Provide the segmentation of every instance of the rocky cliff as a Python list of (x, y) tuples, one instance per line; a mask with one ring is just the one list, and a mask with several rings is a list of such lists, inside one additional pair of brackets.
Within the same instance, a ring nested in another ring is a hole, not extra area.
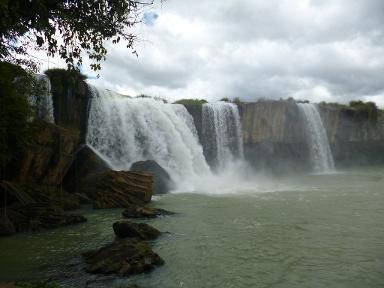
[(239, 103), (239, 107), (241, 118), (245, 158), (256, 168), (261, 169), (272, 170), (277, 172), (291, 170), (301, 170), (309, 167), (308, 158), (309, 153), (305, 137), (303, 122), (302, 118), (297, 106), (294, 102), (284, 101), (261, 101), (252, 103)]
[[(247, 103), (239, 103), (238, 106), (241, 118), (245, 159), (257, 169), (264, 169), (268, 171), (279, 172), (310, 170), (308, 141), (305, 131), (305, 121), (295, 101), (274, 101), (270, 100)], [(364, 110), (347, 106), (334, 104), (322, 104), (318, 106), (321, 117), (328, 136), (336, 167), (360, 165), (384, 164), (384, 112), (379, 110), (373, 115)], [(201, 140), (202, 120), (201, 105), (184, 105), (193, 117), (200, 138)]]
[[(244, 147), (245, 158), (251, 162), (254, 166), (271, 169), (277, 171), (291, 169), (307, 169), (309, 164), (308, 159), (308, 147), (303, 119), (296, 104), (292, 101), (261, 101), (253, 103), (240, 103), (239, 108), (241, 113)], [(370, 164), (384, 164), (384, 113), (379, 110), (374, 116), (361, 109), (341, 105), (329, 104), (322, 104), (318, 106), (321, 117), (328, 136), (336, 167)]]
[(319, 109), (325, 129), (326, 128), (334, 159), (337, 166), (363, 165), (372, 164), (384, 164), (384, 112), (379, 110), (376, 115), (371, 115), (366, 110), (331, 104), (319, 105)]

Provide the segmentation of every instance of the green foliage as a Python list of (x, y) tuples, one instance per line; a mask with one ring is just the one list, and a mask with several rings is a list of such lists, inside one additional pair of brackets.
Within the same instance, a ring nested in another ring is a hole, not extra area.
[(326, 106), (324, 105), (330, 106), (341, 109), (347, 109), (348, 107), (347, 105), (335, 102), (327, 102), (323, 101), (318, 104), (324, 106)]
[(28, 102), (27, 95), (34, 89), (34, 78), (19, 67), (5, 62), (0, 62), (0, 84), (1, 90), (0, 99), (1, 103), (0, 114), (0, 147), (1, 177), (4, 177), (4, 174), (8, 165), (17, 161), (17, 159), (22, 148), (29, 140), (30, 136), (30, 125), (29, 120), (33, 114), (31, 107)]
[(55, 95), (66, 95), (69, 87), (73, 87), (78, 80), (85, 80), (86, 76), (82, 74), (77, 70), (74, 69), (70, 70), (63, 69), (57, 68), (53, 68), (55, 69), (50, 69), (45, 71), (44, 73), (49, 77), (51, 83), (52, 89), (52, 93)]
[(72, 0), (68, 1), (36, 0), (32, 1), (18, 0), (0, 0), (0, 60), (5, 60), (13, 63), (26, 65), (32, 69), (36, 69), (36, 62), (28, 58), (28, 51), (32, 48), (47, 51), (49, 56), (58, 55), (65, 60), (69, 68), (77, 67), (82, 64), (82, 54), (86, 54), (93, 62), (90, 68), (97, 70), (101, 69), (99, 62), (105, 59), (107, 51), (104, 45), (106, 40), (111, 40), (114, 44), (124, 40), (127, 48), (133, 49), (133, 43), (137, 39), (130, 29), (136, 24), (140, 22), (140, 11), (146, 6), (152, 4), (151, 0), (138, 1), (134, 0)]
[(202, 105), (208, 102), (204, 99), (181, 99), (176, 101), (175, 100), (174, 104), (191, 105)]
[(37, 281), (35, 282), (19, 282), (15, 283), (16, 288), (17, 287), (24, 288), (60, 288), (60, 284), (59, 286), (57, 283), (45, 281)]
[(239, 97), (234, 97), (236, 98), (231, 99), (227, 97), (223, 97), (225, 98), (220, 99), (220, 101), (231, 103), (238, 104), (242, 103), (242, 102)]
[(364, 115), (368, 117), (368, 119), (374, 122), (376, 122), (379, 114), (379, 110), (375, 103), (373, 102), (364, 102), (359, 100), (357, 101), (351, 101), (349, 104), (350, 107), (358, 111), (359, 113)]
[(242, 103), (242, 102), (239, 97), (235, 97), (232, 101), (232, 103), (238, 104)]

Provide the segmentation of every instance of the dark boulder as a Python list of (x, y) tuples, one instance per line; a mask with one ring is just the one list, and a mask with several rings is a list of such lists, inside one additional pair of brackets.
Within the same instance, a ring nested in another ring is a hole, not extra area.
[(130, 237), (135, 238), (139, 238), (142, 240), (153, 240), (157, 238), (161, 233), (160, 231), (149, 225), (144, 223), (135, 223), (128, 221), (118, 221), (113, 224), (113, 229), (115, 233), (116, 236), (120, 238), (128, 238)]
[(162, 209), (158, 208), (142, 207), (137, 207), (133, 206), (126, 209), (122, 212), (122, 215), (126, 218), (156, 218), (159, 216), (172, 215), (175, 213)]
[(146, 243), (133, 238), (125, 238), (114, 242), (94, 251), (90, 251), (83, 254), (87, 265), (86, 270), (88, 273), (101, 274), (116, 274), (120, 276), (127, 276), (151, 271), (157, 266), (164, 264), (163, 259), (153, 251), (150, 246)]
[(130, 169), (130, 171), (142, 171), (147, 172), (153, 175), (154, 179), (153, 194), (164, 194), (168, 192), (172, 188), (172, 184), (170, 176), (158, 163), (152, 160), (148, 160), (146, 161), (141, 161), (133, 163)]

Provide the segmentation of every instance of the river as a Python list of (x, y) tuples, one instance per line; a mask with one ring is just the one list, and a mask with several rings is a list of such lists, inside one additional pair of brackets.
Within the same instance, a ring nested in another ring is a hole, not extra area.
[[(254, 188), (212, 193), (184, 193), (170, 194), (155, 198), (152, 205), (177, 212), (176, 215), (145, 221), (166, 233), (153, 243), (154, 250), (165, 260), (165, 264), (151, 273), (132, 277), (126, 280), (114, 279), (114, 285), (119, 285), (132, 281), (145, 288), (162, 288), (255, 287), (359, 287), (384, 287), (384, 166), (354, 169), (330, 174), (293, 175), (281, 177), (256, 176)], [(0, 281), (49, 276), (62, 272), (64, 264), (73, 261), (83, 251), (94, 248), (113, 240), (112, 222), (121, 218), (121, 209), (105, 210), (84, 209), (88, 223), (42, 232), (0, 238)], [(81, 283), (75, 277), (71, 280), (63, 280), (63, 284), (74, 286)]]

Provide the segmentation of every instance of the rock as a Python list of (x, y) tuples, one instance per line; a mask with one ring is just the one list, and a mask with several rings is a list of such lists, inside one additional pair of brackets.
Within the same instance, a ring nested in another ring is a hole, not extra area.
[(21, 208), (19, 212), (25, 215), (29, 220), (29, 231), (35, 231), (43, 229), (51, 229), (59, 227), (64, 226), (86, 222), (87, 220), (83, 215), (68, 214), (64, 213), (63, 210), (57, 207), (39, 203), (34, 204), (26, 206)]
[(86, 270), (87, 272), (97, 274), (117, 274), (120, 276), (128, 276), (134, 274), (138, 274), (151, 271), (157, 266), (162, 265), (164, 262), (151, 248), (147, 243), (131, 238), (127, 238), (125, 239), (121, 239), (94, 251), (90, 251), (83, 254), (87, 265)]
[(97, 181), (102, 175), (104, 173), (111, 170), (109, 166), (93, 149), (86, 145), (82, 145), (78, 150), (75, 155), (75, 159), (64, 178), (63, 183), (64, 188), (68, 191), (73, 193), (84, 194), (91, 199), (95, 199), (96, 195), (96, 185)]
[(133, 206), (141, 206), (150, 201), (152, 196), (152, 190), (153, 180), (152, 175), (142, 172), (120, 171), (106, 171), (97, 182), (96, 187), (96, 198), (94, 202), (94, 208), (125, 208)]
[(146, 207), (138, 207), (132, 206), (132, 207), (125, 209), (122, 213), (122, 215), (126, 218), (155, 218), (159, 216), (168, 215), (173, 215), (174, 213), (163, 209)]
[(113, 171), (109, 166), (93, 149), (86, 145), (80, 148), (76, 154), (76, 158), (64, 179), (64, 186), (67, 190), (80, 195), (86, 195), (84, 199), (88, 198), (92, 200), (95, 208), (125, 208), (133, 206), (142, 205), (150, 201), (152, 196), (153, 178), (150, 174), (141, 172)]
[(50, 78), (52, 98), (53, 102), (55, 123), (63, 127), (74, 129), (81, 137), (82, 144), (86, 142), (85, 141), (87, 130), (88, 114), (90, 99), (93, 95), (91, 95), (89, 87), (83, 80), (84, 78), (80, 75), (73, 75), (75, 74), (64, 69), (49, 69), (44, 73)]
[(0, 218), (0, 236), (12, 235), (16, 233), (16, 230), (13, 224), (8, 218), (6, 214)]
[(35, 183), (40, 185), (59, 186), (62, 182), (64, 176), (74, 160), (74, 154), (80, 142), (80, 138), (78, 134), (70, 130), (42, 121), (34, 121), (32, 129), (32, 139), (30, 144), (26, 145), (21, 153), (20, 160), (14, 172), (13, 180), (22, 183)]
[(39, 185), (31, 183), (29, 184), (21, 184), (13, 182), (7, 181), (0, 181), (0, 196), (2, 193), (6, 193), (7, 199), (7, 206), (16, 204), (23, 205), (27, 205), (35, 203), (39, 203), (49, 205), (54, 205), (60, 207), (64, 210), (72, 210), (80, 208), (79, 197), (76, 195), (70, 194), (60, 187), (52, 186)]
[(153, 194), (164, 194), (168, 192), (172, 188), (172, 184), (170, 176), (158, 163), (152, 160), (149, 160), (145, 161), (141, 161), (133, 163), (130, 169), (130, 171), (143, 171), (152, 174), (154, 179)]
[(116, 236), (120, 238), (126, 238), (128, 237), (139, 238), (142, 240), (153, 240), (157, 238), (161, 233), (160, 231), (149, 225), (144, 223), (135, 223), (128, 221), (118, 221), (113, 224), (113, 229), (114, 231)]
[[(80, 215), (68, 214), (64, 213), (62, 209), (52, 206), (46, 206), (46, 204), (40, 204), (36, 203), (30, 205), (7, 208), (7, 214), (10, 224), (11, 222), (14, 229), (7, 231), (20, 232), (37, 231), (45, 229), (51, 229), (63, 226), (85, 222), (87, 220), (84, 216)], [(4, 211), (0, 210), (0, 213), (4, 213)], [(5, 233), (0, 233), (0, 235), (5, 235)], [(0, 225), (0, 231), (1, 229), (1, 223)]]

